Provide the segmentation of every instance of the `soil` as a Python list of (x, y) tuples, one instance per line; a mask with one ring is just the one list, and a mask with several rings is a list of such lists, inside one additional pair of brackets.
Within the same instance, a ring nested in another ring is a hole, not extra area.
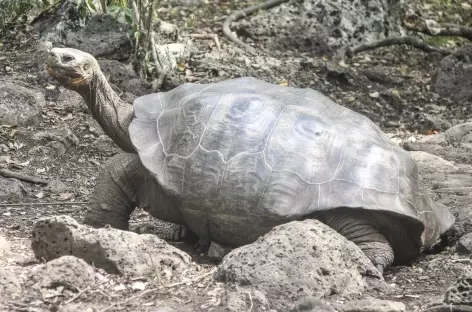
[[(4, 236), (11, 244), (11, 251), (6, 259), (0, 259), (1, 265), (14, 271), (17, 276), (24, 277), (39, 261), (34, 259), (30, 244), (31, 228), (38, 218), (65, 213), (81, 221), (100, 168), (116, 151), (116, 147), (93, 144), (102, 132), (89, 114), (79, 107), (72, 108), (58, 105), (56, 101), (60, 86), (37, 78), (39, 70), (31, 57), (34, 53), (38, 36), (27, 29), (12, 33), (3, 38), (0, 53), (0, 78), (13, 78), (33, 85), (44, 92), (47, 104), (42, 108), (42, 121), (39, 126), (22, 129), (0, 126), (0, 167), (20, 169), (23, 173), (56, 182), (50, 187), (24, 182), (27, 195), (20, 199), (5, 201), (0, 210), (0, 236)], [(264, 67), (264, 57), (269, 56), (278, 60), (282, 65), (269, 68), (267, 76), (256, 70), (255, 75), (278, 84), (286, 81), (289, 85), (317, 89), (341, 104), (367, 115), (379, 124), (383, 130), (399, 143), (421, 137), (428, 131), (442, 131), (451, 126), (469, 119), (471, 106), (440, 98), (431, 91), (431, 78), (441, 59), (438, 55), (424, 53), (407, 47), (391, 47), (357, 55), (344, 67), (328, 59), (314, 59), (310, 54), (281, 51), (260, 52), (258, 57), (253, 59), (252, 69)], [(163, 304), (180, 307), (180, 311), (209, 311), (212, 304), (216, 305), (223, 288), (205, 275), (215, 267), (215, 263), (198, 253), (192, 246), (181, 243), (173, 243), (191, 254), (201, 266), (201, 276), (189, 276), (190, 282), (173, 287), (163, 286), (157, 282), (147, 288), (158, 287), (154, 292), (128, 289), (121, 291), (113, 290), (119, 284), (132, 285), (136, 282), (98, 271), (103, 277), (102, 285), (82, 290), (79, 297), (76, 293), (67, 293), (51, 296), (35, 293), (28, 293), (17, 299), (8, 300), (0, 311), (54, 311), (60, 302), (68, 301), (103, 311), (151, 311)], [(427, 306), (439, 300), (447, 288), (454, 283), (471, 261), (469, 257), (456, 254), (452, 242), (439, 252), (425, 253), (413, 266), (396, 266), (386, 271), (384, 278), (392, 291), (379, 297), (405, 303), (410, 311), (421, 311)], [(223, 2), (196, 8), (168, 4), (161, 7), (159, 15), (162, 19), (177, 24), (184, 34), (208, 32), (218, 34), (223, 50), (244, 52), (225, 39), (221, 31), (221, 19), (231, 8), (248, 6), (247, 2), (227, 3)], [(69, 128), (79, 139), (79, 144), (70, 146), (63, 155), (33, 139), (31, 134), (59, 130)], [(435, 199), (445, 204), (457, 215), (461, 208), (472, 205), (472, 199), (466, 194), (458, 200), (458, 194), (437, 193), (433, 192)], [(136, 211), (132, 221), (132, 230), (151, 231), (155, 221), (142, 211)], [(197, 82), (207, 82), (225, 79), (225, 75), (195, 71), (191, 78)], [(206, 51), (215, 46), (213, 40), (197, 40), (197, 48)], [(462, 159), (463, 163), (472, 164), (472, 157), (451, 155), (450, 159)], [(434, 184), (434, 177), (425, 180), (429, 187)], [(191, 70), (195, 64), (189, 59), (186, 65)], [(227, 76), (238, 76), (242, 72), (228, 72)], [(222, 68), (232, 60), (221, 60)], [(139, 300), (130, 300), (139, 295)]]

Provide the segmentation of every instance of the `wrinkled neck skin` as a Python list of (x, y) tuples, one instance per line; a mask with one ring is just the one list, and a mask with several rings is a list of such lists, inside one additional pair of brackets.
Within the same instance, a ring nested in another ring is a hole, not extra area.
[(117, 94), (113, 90), (100, 70), (97, 70), (88, 86), (77, 91), (84, 99), (93, 117), (100, 125), (105, 133), (123, 150), (127, 152), (136, 153), (130, 139), (128, 128), (133, 118), (134, 114), (133, 106), (123, 102)]

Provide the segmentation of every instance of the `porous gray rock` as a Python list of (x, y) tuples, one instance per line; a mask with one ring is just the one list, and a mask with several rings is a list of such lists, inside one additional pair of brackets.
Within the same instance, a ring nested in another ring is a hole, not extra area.
[(422, 151), (412, 151), (410, 154), (416, 162), (419, 168), (420, 172), (432, 171), (439, 172), (437, 171), (444, 172), (450, 172), (454, 171), (458, 169), (454, 164), (438, 156)]
[(23, 127), (35, 126), (39, 124), (41, 120), (41, 108), (45, 103), (44, 95), (33, 87), (29, 88), (27, 86), (21, 85), (12, 81), (1, 81), (0, 86), (0, 124), (12, 126), (25, 126)]
[(367, 1), (359, 0), (306, 0), (295, 2), (288, 2), (267, 11), (263, 11), (248, 20), (240, 21), (241, 26), (233, 27), (237, 30), (243, 28), (245, 32), (267, 41), (264, 45), (267, 48), (271, 48), (307, 51), (314, 53), (323, 54), (343, 47), (357, 45), (363, 42), (368, 42), (402, 34), (404, 32), (401, 25), (405, 10), (405, 2), (401, 0), (394, 1), (380, 0), (371, 0)]
[(367, 299), (357, 300), (348, 302), (336, 308), (341, 312), (407, 312), (406, 307), (404, 303), (400, 302), (379, 299), (373, 298), (369, 298)]
[(228, 287), (236, 287), (256, 289), (262, 292), (272, 304), (271, 308), (284, 310), (292, 307), (293, 302), (305, 297), (311, 297), (318, 299), (332, 295), (345, 295), (358, 294), (368, 289), (373, 283), (379, 287), (385, 286), (383, 279), (372, 263), (356, 245), (329, 227), (316, 220), (305, 220), (292, 222), (278, 226), (252, 244), (243, 246), (232, 251), (226, 256), (218, 267), (217, 278), (226, 283)]
[(472, 252), (472, 233), (467, 233), (460, 238), (457, 244), (456, 249), (457, 252), (463, 254), (471, 254)]
[(6, 178), (0, 177), (0, 201), (4, 201), (5, 200), (7, 201), (24, 197), (26, 195), (26, 191), (24, 185), (19, 180), (11, 178)]
[(67, 255), (76, 256), (97, 267), (102, 268), (111, 273), (122, 274), (128, 276), (152, 276), (159, 272), (165, 278), (179, 273), (190, 265), (191, 261), (190, 256), (153, 235), (145, 234), (140, 235), (135, 233), (109, 228), (95, 229), (91, 227), (79, 224), (76, 220), (68, 216), (57, 216), (39, 219), (35, 224), (32, 233), (32, 246), (35, 256), (49, 261)]
[(318, 299), (315, 299), (310, 297), (308, 298), (304, 298), (298, 301), (295, 305), (289, 312), (337, 312), (333, 307), (328, 305), (322, 301)]
[(55, 288), (61, 286), (74, 291), (81, 290), (91, 285), (95, 282), (95, 278), (94, 269), (82, 259), (72, 256), (62, 256), (62, 257), (52, 260), (33, 269), (28, 276), (27, 286), (38, 289), (43, 288)]
[(216, 242), (212, 242), (209, 248), (208, 253), (209, 258), (216, 260), (220, 260), (232, 250), (231, 248), (220, 244)]
[(432, 79), (434, 91), (440, 95), (451, 99), (460, 103), (472, 100), (472, 91), (470, 87), (472, 83), (472, 45), (466, 45), (447, 57), (444, 57), (434, 75)]

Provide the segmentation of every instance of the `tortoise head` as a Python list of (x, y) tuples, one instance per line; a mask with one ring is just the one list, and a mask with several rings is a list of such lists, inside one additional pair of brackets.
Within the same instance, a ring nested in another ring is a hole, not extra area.
[(65, 87), (72, 90), (77, 91), (89, 86), (92, 81), (94, 76), (99, 69), (98, 61), (90, 54), (76, 49), (68, 48), (54, 48), (49, 51), (47, 66), (48, 73)]

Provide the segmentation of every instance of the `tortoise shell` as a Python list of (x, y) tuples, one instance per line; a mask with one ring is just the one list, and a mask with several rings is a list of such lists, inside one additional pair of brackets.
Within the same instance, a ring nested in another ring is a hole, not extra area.
[[(416, 164), (408, 152), (393, 144), (383, 132), (369, 118), (337, 104), (315, 90), (280, 86), (252, 78), (244, 77), (211, 84), (186, 83), (170, 91), (141, 96), (134, 101), (135, 117), (129, 128), (131, 139), (144, 166), (154, 175), (158, 185), (168, 195), (179, 200), (178, 208), (186, 224), (200, 235), (219, 237), (221, 242), (236, 246), (254, 240), (276, 224), (316, 216), (316, 212), (343, 207), (366, 209), (377, 212), (390, 214), (400, 222), (411, 240), (420, 246), (432, 244), (455, 221), (447, 209), (433, 202), (423, 188)], [(397, 253), (403, 242), (393, 242)], [(384, 222), (385, 232), (392, 226)]]

